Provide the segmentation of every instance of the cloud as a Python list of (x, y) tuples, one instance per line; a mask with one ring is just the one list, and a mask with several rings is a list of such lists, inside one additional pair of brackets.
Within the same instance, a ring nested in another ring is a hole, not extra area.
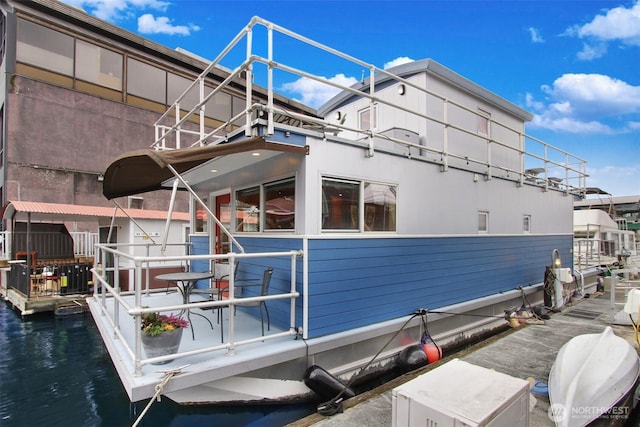
[(594, 46), (584, 43), (582, 51), (578, 52), (577, 56), (579, 60), (584, 60), (588, 61), (590, 60), (597, 59), (605, 55), (607, 51), (607, 43), (600, 43)]
[(156, 34), (179, 35), (188, 35), (193, 31), (198, 31), (200, 28), (194, 25), (190, 25), (186, 26), (182, 25), (175, 26), (171, 24), (171, 20), (167, 17), (155, 17), (151, 14), (144, 14), (138, 18), (138, 31), (142, 34)]
[(587, 182), (587, 186), (592, 187), (598, 187), (617, 196), (636, 195), (640, 194), (640, 181), (638, 178), (638, 170), (640, 170), (640, 163), (628, 165), (623, 166), (619, 165), (608, 165), (600, 167), (587, 167), (586, 171), (588, 175)]
[(387, 62), (383, 65), (383, 69), (387, 69), (407, 63), (414, 62), (414, 60), (408, 57), (399, 57)]
[(633, 86), (623, 81), (602, 74), (564, 74), (553, 82), (551, 86), (545, 85), (540, 88), (547, 96), (547, 101), (543, 102), (534, 99), (533, 95), (527, 93), (526, 100), (526, 106), (536, 113), (530, 126), (572, 133), (587, 134), (610, 134), (627, 132), (632, 129), (633, 121), (628, 121), (623, 126), (618, 124), (625, 116), (640, 113), (640, 86)]
[[(280, 89), (290, 95), (297, 101), (314, 108), (318, 108), (340, 92), (341, 90), (332, 86), (317, 81), (306, 77), (302, 77), (294, 81), (283, 84)], [(351, 86), (360, 80), (355, 77), (347, 76), (341, 73), (326, 79), (330, 81), (343, 86)], [(382, 68), (386, 69), (415, 61), (413, 59), (405, 56), (396, 58), (384, 64)]]
[[(289, 93), (302, 95), (294, 99), (297, 101), (314, 108), (317, 108), (339, 93), (340, 89), (317, 81), (306, 77), (302, 77), (293, 82), (283, 84), (281, 89)], [(350, 86), (359, 81), (354, 77), (349, 77), (341, 73), (327, 79), (327, 80), (343, 86)]]
[(544, 43), (545, 41), (540, 34), (539, 30), (533, 27), (529, 27), (528, 30), (530, 34), (531, 38), (532, 43)]
[(68, 4), (80, 8), (86, 11), (90, 14), (105, 21), (112, 22), (132, 17), (137, 10), (141, 10), (150, 9), (160, 11), (165, 11), (170, 4), (169, 2), (160, 0), (62, 0)]
[(607, 43), (617, 41), (627, 46), (640, 46), (640, 0), (637, 0), (634, 5), (629, 8), (621, 6), (608, 10), (604, 14), (598, 15), (590, 22), (583, 25), (575, 25), (565, 30), (564, 35), (590, 40), (593, 42), (585, 44), (582, 51), (578, 53), (578, 58), (582, 60), (590, 60), (598, 58), (604, 55)]

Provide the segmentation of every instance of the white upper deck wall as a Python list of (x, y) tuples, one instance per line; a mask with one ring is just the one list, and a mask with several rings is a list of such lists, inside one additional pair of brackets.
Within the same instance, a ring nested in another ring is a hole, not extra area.
[[(538, 188), (519, 186), (514, 181), (522, 167), (524, 124), (532, 115), (432, 60), (422, 60), (387, 70), (406, 80), (379, 79), (376, 84), (374, 105), (375, 117), (373, 143), (375, 153), (368, 155), (348, 144), (329, 144), (330, 139), (311, 143), (311, 155), (307, 160), (305, 195), (317, 194), (323, 176), (387, 183), (398, 186), (397, 207), (397, 233), (403, 235), (478, 235), (478, 212), (489, 213), (489, 234), (523, 234), (523, 216), (529, 216), (533, 224), (530, 233), (572, 233), (572, 198), (563, 193), (542, 191)], [(336, 140), (353, 140), (367, 143), (368, 137), (359, 117), (372, 106), (371, 99), (343, 91), (318, 110), (329, 123), (345, 127)], [(321, 206), (316, 205), (319, 197), (311, 196), (306, 202), (305, 222), (307, 235), (319, 233)], [(411, 149), (411, 157), (407, 145), (385, 139), (385, 135), (421, 145), (429, 150)], [(369, 88), (366, 80), (352, 87), (368, 94)], [(442, 166), (443, 158), (448, 156), (447, 167)], [(480, 123), (486, 117), (486, 126)]]
[[(386, 70), (405, 80), (395, 80), (384, 75), (376, 81), (375, 95), (380, 101), (373, 101), (375, 121), (372, 131), (383, 135), (374, 137), (375, 147), (408, 152), (402, 146), (384, 139), (384, 135), (397, 136), (410, 142), (416, 142), (430, 150), (421, 151), (428, 159), (441, 160), (443, 152), (454, 155), (448, 159), (451, 166), (461, 166), (482, 173), (488, 172), (485, 164), (489, 163), (498, 168), (491, 171), (493, 175), (506, 176), (508, 171), (519, 171), (521, 166), (520, 152), (523, 148), (524, 123), (532, 118), (531, 114), (525, 111), (430, 59), (426, 59), (406, 64)], [(319, 113), (330, 123), (343, 125), (349, 128), (366, 130), (360, 119), (364, 111), (371, 108), (371, 99), (343, 92), (319, 109)], [(339, 135), (346, 139), (367, 139), (365, 133), (346, 130)], [(369, 79), (354, 86), (366, 94), (369, 90)], [(400, 130), (410, 131), (403, 134)]]
[(512, 181), (495, 178), (488, 180), (467, 171), (451, 168), (444, 173), (437, 164), (413, 160), (382, 152), (366, 158), (364, 148), (321, 139), (307, 138), (311, 154), (305, 158), (303, 173), (298, 173), (297, 209), (297, 221), (305, 225), (297, 231), (307, 235), (321, 235), (322, 214), (321, 179), (327, 177), (368, 181), (397, 185), (397, 232), (392, 234), (407, 236), (432, 235), (478, 235), (478, 212), (488, 212), (489, 224), (488, 235), (523, 235), (523, 219), (525, 215), (531, 218), (531, 234), (572, 234), (572, 208), (573, 198), (558, 191), (543, 191), (539, 188), (527, 186), (519, 187)]

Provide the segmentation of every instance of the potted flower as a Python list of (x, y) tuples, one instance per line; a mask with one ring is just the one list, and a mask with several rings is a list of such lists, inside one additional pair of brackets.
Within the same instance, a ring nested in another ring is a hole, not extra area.
[[(160, 314), (156, 312), (146, 313), (142, 315), (142, 342), (145, 352), (148, 357), (155, 357), (168, 354), (175, 354), (178, 350), (182, 336), (182, 330), (189, 326), (189, 322), (181, 317), (172, 314), (166, 315)], [(171, 362), (171, 360), (155, 363), (158, 364), (163, 364)]]

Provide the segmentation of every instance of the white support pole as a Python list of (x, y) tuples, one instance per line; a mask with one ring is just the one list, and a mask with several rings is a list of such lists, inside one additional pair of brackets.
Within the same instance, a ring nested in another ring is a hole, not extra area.
[(162, 240), (161, 251), (164, 254), (166, 250), (167, 241), (169, 234), (170, 225), (176, 197), (179, 181), (178, 179), (175, 179), (173, 185), (169, 208), (167, 213), (167, 217), (165, 227), (164, 235)]
[(252, 74), (253, 65), (251, 61), (252, 43), (252, 29), (248, 29), (247, 34), (246, 57), (246, 61), (247, 65), (246, 70), (246, 89), (245, 96), (246, 94), (245, 111), (245, 136), (250, 137), (251, 135), (251, 114), (252, 98), (252, 94), (253, 72)]
[(267, 84), (268, 88), (268, 92), (267, 107), (268, 113), (267, 136), (272, 136), (274, 133), (274, 115), (273, 90), (274, 92), (273, 83), (273, 25), (269, 23), (268, 27), (268, 82)]

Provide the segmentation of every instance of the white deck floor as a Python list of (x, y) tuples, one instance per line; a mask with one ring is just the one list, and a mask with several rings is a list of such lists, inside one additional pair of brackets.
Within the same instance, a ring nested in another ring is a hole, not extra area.
[[(221, 343), (221, 325), (217, 321), (217, 310), (192, 309), (191, 320), (195, 338), (192, 340), (191, 327), (184, 330), (179, 352), (184, 353), (210, 348), (211, 350), (204, 353), (182, 356), (178, 354), (175, 360), (169, 363), (160, 365), (147, 364), (142, 366), (142, 374), (136, 377), (134, 359), (120, 339), (114, 339), (114, 329), (106, 316), (101, 315), (100, 302), (93, 297), (87, 300), (92, 314), (124, 386), (131, 400), (136, 401), (153, 396), (155, 385), (159, 383), (166, 372), (180, 368), (180, 374), (175, 376), (165, 387), (165, 393), (188, 388), (208, 382), (246, 373), (258, 369), (305, 355), (305, 343), (301, 340), (295, 340), (295, 336), (273, 326), (268, 330), (265, 315), (265, 338), (278, 334), (282, 336), (262, 340), (259, 314), (257, 309), (253, 309), (257, 317), (238, 311), (234, 317), (234, 342), (239, 342), (254, 339), (256, 341), (236, 346), (234, 351), (230, 351), (229, 308), (223, 308), (224, 343)], [(179, 292), (154, 292), (143, 296), (142, 306), (156, 307), (182, 304), (182, 298)], [(120, 308), (120, 326), (124, 340), (133, 351), (135, 347), (134, 318)], [(112, 317), (114, 310), (113, 299), (107, 299), (106, 310)], [(192, 313), (198, 313), (207, 317), (213, 325), (213, 330), (205, 319)], [(133, 296), (129, 296), (125, 299), (133, 306)], [(142, 350), (141, 358), (147, 357)]]

